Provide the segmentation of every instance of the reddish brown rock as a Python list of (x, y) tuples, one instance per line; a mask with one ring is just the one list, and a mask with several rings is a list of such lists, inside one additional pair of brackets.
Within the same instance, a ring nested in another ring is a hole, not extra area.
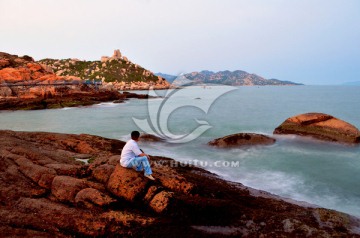
[(26, 176), (36, 183), (38, 183), (42, 176), (44, 176), (44, 174), (55, 175), (57, 175), (56, 174), (55, 170), (41, 166), (35, 164), (29, 160), (25, 158), (20, 158), (14, 161), (19, 165), (19, 167), (20, 171)]
[(47, 167), (55, 170), (58, 175), (79, 176), (83, 173), (82, 169), (83, 167), (79, 165), (62, 164), (58, 163), (60, 164), (50, 164), (44, 165)]
[(155, 211), (158, 213), (161, 213), (166, 211), (169, 207), (173, 198), (173, 194), (172, 192), (162, 191), (160, 193), (156, 194), (150, 202), (150, 207)]
[(115, 168), (115, 166), (108, 164), (104, 164), (97, 167), (92, 171), (92, 175), (96, 180), (105, 184), (107, 183), (109, 179)]
[(124, 168), (118, 164), (115, 168), (114, 172), (111, 175), (108, 181), (107, 185), (107, 189), (113, 194), (117, 196), (125, 199), (132, 202), (136, 200), (141, 199), (145, 194), (145, 189), (149, 181), (148, 179), (143, 176), (143, 172), (138, 172), (132, 169)]
[(144, 198), (145, 203), (146, 202), (150, 202), (157, 193), (161, 190), (162, 190), (161, 187), (155, 186), (150, 186), (150, 187), (147, 192)]
[(103, 88), (97, 88), (90, 85), (85, 85), (79, 78), (72, 76), (66, 77), (58, 76), (48, 69), (39, 64), (34, 62), (32, 58), (28, 56), (20, 57), (0, 52), (0, 82), (1, 86), (0, 95), (0, 110), (9, 109), (36, 109), (57, 108), (81, 105), (89, 105), (105, 101), (112, 101), (126, 98), (126, 95), (121, 94), (115, 90), (110, 90)]
[(60, 201), (65, 202), (69, 202), (74, 203), (75, 201), (75, 197), (77, 193), (88, 186), (85, 180), (75, 178), (68, 176), (56, 176), (53, 180), (51, 188), (51, 193)]
[(98, 218), (96, 212), (95, 214), (85, 211), (47, 200), (43, 198), (37, 199), (23, 198), (19, 200), (17, 205), (18, 209), (14, 216), (10, 218), (8, 222), (22, 227), (22, 224), (26, 224), (30, 227), (40, 230), (48, 231), (47, 234), (53, 234), (62, 233), (58, 230), (59, 224), (63, 230), (70, 230), (77, 234), (82, 234), (88, 236), (92, 236), (103, 235), (108, 221)]
[[(159, 166), (154, 167), (153, 170), (156, 174), (156, 178), (161, 182), (162, 186), (163, 186), (171, 190), (179, 192), (186, 194), (190, 194), (196, 189), (196, 185), (195, 185), (186, 179), (180, 174), (174, 168), (180, 167), (181, 167), (179, 163), (175, 161), (162, 160), (160, 161), (162, 162), (157, 164), (162, 164), (164, 166), (157, 165)], [(175, 167), (173, 168), (171, 166)]]
[[(75, 135), (39, 132), (26, 132), (0, 131), (0, 236), (11, 237), (21, 236), (58, 237), (145, 237), (149, 236), (166, 237), (176, 235), (180, 237), (236, 237), (240, 236), (255, 237), (360, 237), (356, 232), (360, 225), (360, 220), (345, 214), (320, 208), (304, 207), (285, 201), (278, 197), (246, 187), (238, 183), (230, 183), (202, 169), (192, 166), (176, 166), (176, 161), (168, 158), (152, 156), (155, 182), (144, 178), (143, 173), (120, 167), (118, 163), (120, 150), (124, 142), (88, 135)], [(90, 158), (94, 159), (92, 164), (80, 166), (88, 168), (79, 174), (73, 173), (69, 176), (57, 176), (51, 171), (55, 170), (60, 173), (71, 170), (81, 164), (73, 158)], [(77, 152), (62, 141), (71, 141), (76, 145), (82, 142), (94, 149), (91, 155)], [(117, 166), (111, 175), (109, 181), (105, 183), (107, 175), (116, 162)], [(97, 172), (100, 179), (95, 179)]]
[(116, 200), (105, 194), (100, 192), (99, 190), (92, 188), (85, 188), (77, 193), (75, 198), (75, 202), (80, 205), (82, 205), (90, 208), (94, 206), (94, 205), (102, 207), (102, 206), (106, 206), (114, 202), (116, 202)]
[(268, 145), (274, 144), (276, 140), (273, 138), (264, 135), (252, 133), (237, 133), (213, 140), (208, 143), (209, 145), (218, 147), (223, 148), (239, 147), (244, 146)]
[(327, 114), (319, 113), (307, 113), (305, 114), (301, 114), (287, 119), (278, 127), (274, 130), (274, 134), (294, 134), (302, 136), (310, 136), (321, 140), (338, 142), (349, 143), (353, 144), (360, 143), (360, 131), (354, 126), (346, 122)]
[(40, 186), (47, 189), (51, 189), (51, 187), (53, 180), (56, 176), (57, 175), (51, 174), (45, 174), (47, 173), (43, 174), (38, 182), (39, 186)]
[(10, 61), (7, 59), (0, 59), (0, 69), (5, 67), (10, 66)]

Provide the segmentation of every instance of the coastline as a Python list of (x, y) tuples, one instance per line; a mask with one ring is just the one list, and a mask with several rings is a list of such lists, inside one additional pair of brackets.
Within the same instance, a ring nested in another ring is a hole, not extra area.
[(107, 102), (122, 103), (130, 98), (144, 99), (148, 99), (150, 97), (146, 94), (126, 93), (120, 93), (117, 91), (103, 90), (105, 91), (100, 90), (98, 91), (84, 92), (78, 93), (74, 93), (64, 96), (41, 97), (33, 98), (5, 98), (0, 98), (0, 110), (31, 110), (54, 109), (69, 107), (88, 106), (96, 104), (103, 102)]
[[(225, 181), (216, 175), (195, 166), (170, 166), (175, 163), (172, 159), (157, 156), (151, 157), (156, 164), (153, 169), (157, 181), (151, 182), (135, 171), (118, 166), (119, 155), (124, 142), (112, 139), (83, 134), (79, 135), (54, 133), (1, 131), (1, 162), (3, 170), (0, 175), (5, 185), (1, 189), (1, 230), (10, 236), (19, 233), (23, 235), (40, 234), (47, 238), (56, 235), (66, 237), (74, 235), (89, 236), (106, 236), (123, 235), (139, 237), (149, 233), (161, 237), (168, 236), (172, 234), (201, 237), (268, 236), (347, 236), (360, 237), (356, 232), (360, 225), (360, 219), (339, 212), (289, 200), (233, 182)], [(78, 159), (92, 160), (90, 164), (82, 164)], [(57, 216), (56, 222), (52, 217), (56, 212)], [(16, 219), (12, 218), (15, 213)]]

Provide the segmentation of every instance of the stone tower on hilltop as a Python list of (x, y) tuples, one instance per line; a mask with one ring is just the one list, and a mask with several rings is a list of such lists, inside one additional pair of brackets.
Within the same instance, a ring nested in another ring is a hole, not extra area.
[(115, 50), (114, 49), (114, 53), (112, 57), (110, 58), (117, 59), (121, 59), (122, 56), (121, 53), (119, 49)]
[(105, 62), (110, 60), (114, 60), (112, 59), (116, 60), (125, 59), (127, 61), (126, 57), (123, 57), (119, 49), (115, 49), (113, 54), (112, 57), (104, 56), (101, 57), (101, 62)]

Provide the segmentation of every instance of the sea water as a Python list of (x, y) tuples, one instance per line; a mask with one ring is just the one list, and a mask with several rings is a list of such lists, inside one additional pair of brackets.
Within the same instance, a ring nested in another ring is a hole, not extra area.
[[(298, 114), (310, 112), (320, 112), (332, 115), (348, 122), (360, 128), (360, 87), (352, 86), (316, 86), (238, 87), (229, 92), (217, 97), (215, 101), (209, 101), (209, 96), (218, 94), (218, 92), (225, 89), (221, 86), (183, 88), (184, 92), (174, 100), (168, 102), (173, 109), (166, 119), (169, 132), (174, 135), (189, 134), (199, 126), (198, 121), (205, 121), (211, 127), (197, 138), (187, 143), (140, 143), (142, 148), (149, 154), (169, 157), (185, 163), (196, 164), (225, 178), (254, 188), (264, 190), (285, 197), (348, 213), (360, 217), (360, 146), (353, 146), (324, 142), (296, 136), (273, 136), (278, 140), (274, 145), (229, 149), (219, 149), (210, 147), (206, 144), (213, 139), (238, 132), (247, 132), (260, 133), (272, 136), (272, 131), (287, 118)], [(132, 99), (123, 104), (103, 103), (87, 107), (32, 111), (4, 111), (0, 113), (0, 128), (21, 131), (43, 131), (69, 133), (88, 133), (117, 139), (128, 140), (131, 130), (140, 130), (132, 118), (145, 119), (156, 112), (148, 110), (149, 103), (162, 105), (159, 110), (164, 108), (165, 99), (172, 97), (167, 94), (167, 98), (157, 98), (146, 100)], [(207, 110), (200, 109), (202, 104), (208, 106)], [(166, 91), (158, 93), (166, 96)]]

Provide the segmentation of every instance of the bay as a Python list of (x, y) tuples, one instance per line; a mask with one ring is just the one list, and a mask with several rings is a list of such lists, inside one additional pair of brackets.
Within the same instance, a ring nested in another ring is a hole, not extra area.
[[(206, 143), (212, 139), (239, 132), (251, 132), (272, 135), (273, 130), (287, 118), (298, 114), (310, 112), (320, 112), (332, 115), (348, 122), (360, 128), (360, 87), (354, 86), (293, 86), (271, 87), (238, 87), (219, 97), (213, 102), (211, 96), (224, 89), (220, 86), (183, 88), (184, 93), (174, 100), (159, 98), (148, 100), (153, 105), (164, 105), (168, 102), (173, 111), (166, 112), (169, 132), (176, 135), (190, 133), (199, 126), (198, 121), (207, 122), (211, 128), (189, 143), (140, 143), (147, 153), (170, 157), (177, 160), (202, 166), (206, 169), (216, 173), (229, 180), (239, 182), (251, 187), (263, 190), (285, 197), (306, 202), (360, 216), (360, 150), (359, 146), (349, 146), (293, 136), (274, 136), (278, 140), (273, 146), (243, 148), (226, 150), (211, 148)], [(117, 139), (128, 140), (130, 131), (139, 129), (132, 118), (143, 119), (149, 118), (148, 101), (134, 99), (122, 104), (104, 103), (87, 107), (32, 111), (0, 111), (0, 128), (19, 131), (43, 131), (67, 133), (88, 133)], [(210, 105), (209, 109), (206, 113), (195, 106)], [(157, 110), (149, 113), (157, 115)], [(167, 92), (157, 92), (163, 95)]]

